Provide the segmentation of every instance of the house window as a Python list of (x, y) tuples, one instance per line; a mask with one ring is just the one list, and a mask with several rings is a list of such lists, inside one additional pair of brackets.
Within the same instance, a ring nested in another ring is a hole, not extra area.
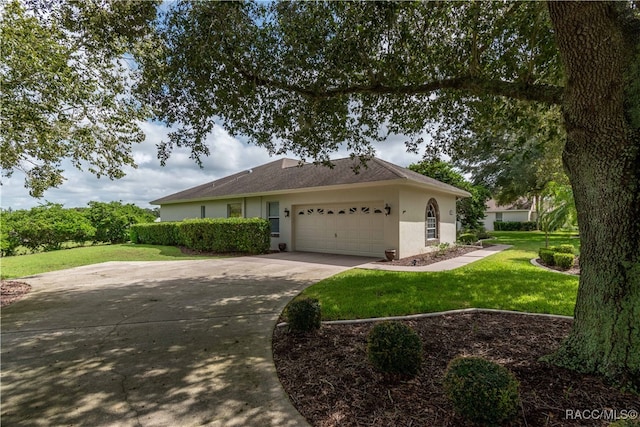
[(267, 207), (268, 211), (268, 218), (270, 225), (271, 234), (277, 236), (279, 235), (279, 202), (269, 202)]
[(242, 208), (241, 203), (229, 203), (231, 204), (227, 204), (227, 217), (230, 218), (238, 218), (242, 217)]
[(200, 207), (200, 218), (205, 218), (206, 216), (206, 209), (204, 205), (203, 205), (201, 206)]
[(436, 200), (432, 198), (428, 201), (425, 214), (425, 246), (435, 243), (439, 237), (439, 209)]
[(495, 221), (498, 222), (502, 222), (503, 220), (503, 214), (502, 212), (498, 212), (494, 215), (496, 216)]

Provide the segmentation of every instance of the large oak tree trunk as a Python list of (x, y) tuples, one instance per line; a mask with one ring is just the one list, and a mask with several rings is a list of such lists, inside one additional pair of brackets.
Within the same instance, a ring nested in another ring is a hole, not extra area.
[(638, 30), (625, 25), (620, 5), (596, 2), (550, 2), (549, 8), (567, 78), (563, 109), (567, 135), (563, 161), (573, 188), (581, 237), (580, 278), (573, 330), (559, 350), (549, 358), (553, 363), (584, 372), (599, 373), (640, 391), (640, 130), (638, 126), (638, 94), (629, 89), (640, 80), (634, 60), (638, 41), (631, 32)]

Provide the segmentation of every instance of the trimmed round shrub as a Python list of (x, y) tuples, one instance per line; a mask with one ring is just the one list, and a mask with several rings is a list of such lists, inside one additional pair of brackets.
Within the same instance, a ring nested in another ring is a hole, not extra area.
[(478, 238), (476, 234), (472, 233), (465, 233), (460, 235), (458, 239), (461, 243), (466, 244), (472, 244), (476, 242), (477, 242)]
[(519, 394), (519, 383), (513, 374), (503, 366), (481, 358), (473, 357), (457, 357), (450, 362), (445, 375), (443, 384), (447, 396), (452, 403), (456, 412), (461, 416), (477, 424), (493, 426), (501, 424), (514, 418), (517, 414), (520, 403)]
[(563, 244), (555, 247), (555, 252), (571, 254), (575, 254), (575, 249), (573, 245), (569, 244)]
[(540, 248), (539, 251), (539, 256), (541, 260), (542, 260), (544, 264), (551, 266), (555, 265), (554, 262), (554, 256), (555, 252), (553, 250), (545, 248)]
[(415, 376), (419, 371), (422, 361), (422, 343), (417, 333), (410, 327), (403, 323), (395, 321), (388, 321), (377, 324), (369, 334), (367, 352), (368, 358), (374, 368), (383, 373), (407, 375), (408, 376)]
[(574, 264), (575, 258), (573, 254), (557, 252), (553, 256), (554, 264), (565, 270), (571, 268)]
[(321, 308), (318, 300), (314, 298), (300, 298), (294, 300), (287, 306), (286, 315), (290, 331), (300, 333), (310, 332), (319, 329), (321, 325)]

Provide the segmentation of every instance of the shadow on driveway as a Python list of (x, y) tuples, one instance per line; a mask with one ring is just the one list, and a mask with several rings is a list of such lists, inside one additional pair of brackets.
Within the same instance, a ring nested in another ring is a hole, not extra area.
[(168, 263), (111, 263), (47, 274), (26, 280), (35, 288), (26, 298), (2, 310), (2, 425), (173, 426), (209, 425), (220, 426), (297, 426), (307, 424), (290, 403), (276, 376), (271, 353), (271, 333), (277, 319), (287, 302), (307, 286), (344, 269), (294, 263), (266, 263), (249, 259), (234, 260), (177, 261)]

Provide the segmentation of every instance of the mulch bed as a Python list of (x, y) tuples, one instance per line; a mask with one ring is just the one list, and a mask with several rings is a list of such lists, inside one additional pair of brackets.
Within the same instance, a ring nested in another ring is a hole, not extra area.
[(1, 280), (0, 285), (0, 307), (4, 307), (9, 305), (17, 301), (22, 298), (31, 290), (31, 286), (22, 282)]
[(536, 262), (550, 269), (574, 275), (580, 275), (579, 256), (575, 256), (574, 264), (571, 268), (567, 269), (562, 269), (562, 268), (555, 265), (551, 266), (552, 265), (545, 264), (543, 260), (539, 258), (536, 259)]
[[(442, 261), (458, 257), (467, 253), (481, 249), (480, 247), (464, 246), (454, 246), (444, 250), (425, 253), (391, 261), (383, 260), (378, 262), (390, 265), (411, 266), (423, 266)], [(487, 247), (491, 245), (484, 245)]]
[(512, 426), (606, 426), (608, 420), (566, 420), (566, 410), (640, 409), (639, 396), (623, 393), (605, 383), (598, 377), (583, 375), (537, 361), (540, 357), (554, 351), (569, 332), (573, 320), (518, 314), (481, 313), (462, 313), (405, 321), (421, 335), (424, 351), (424, 359), (421, 372), (411, 380), (386, 376), (374, 370), (366, 359), (367, 334), (375, 324), (324, 325), (318, 333), (306, 335), (290, 335), (285, 327), (276, 327), (273, 337), (273, 352), (279, 378), (294, 405), (313, 426), (419, 426), (428, 427), (469, 426), (455, 412), (443, 393), (441, 384), (445, 369), (450, 360), (459, 355), (484, 357), (508, 367), (521, 382), (522, 412)]

